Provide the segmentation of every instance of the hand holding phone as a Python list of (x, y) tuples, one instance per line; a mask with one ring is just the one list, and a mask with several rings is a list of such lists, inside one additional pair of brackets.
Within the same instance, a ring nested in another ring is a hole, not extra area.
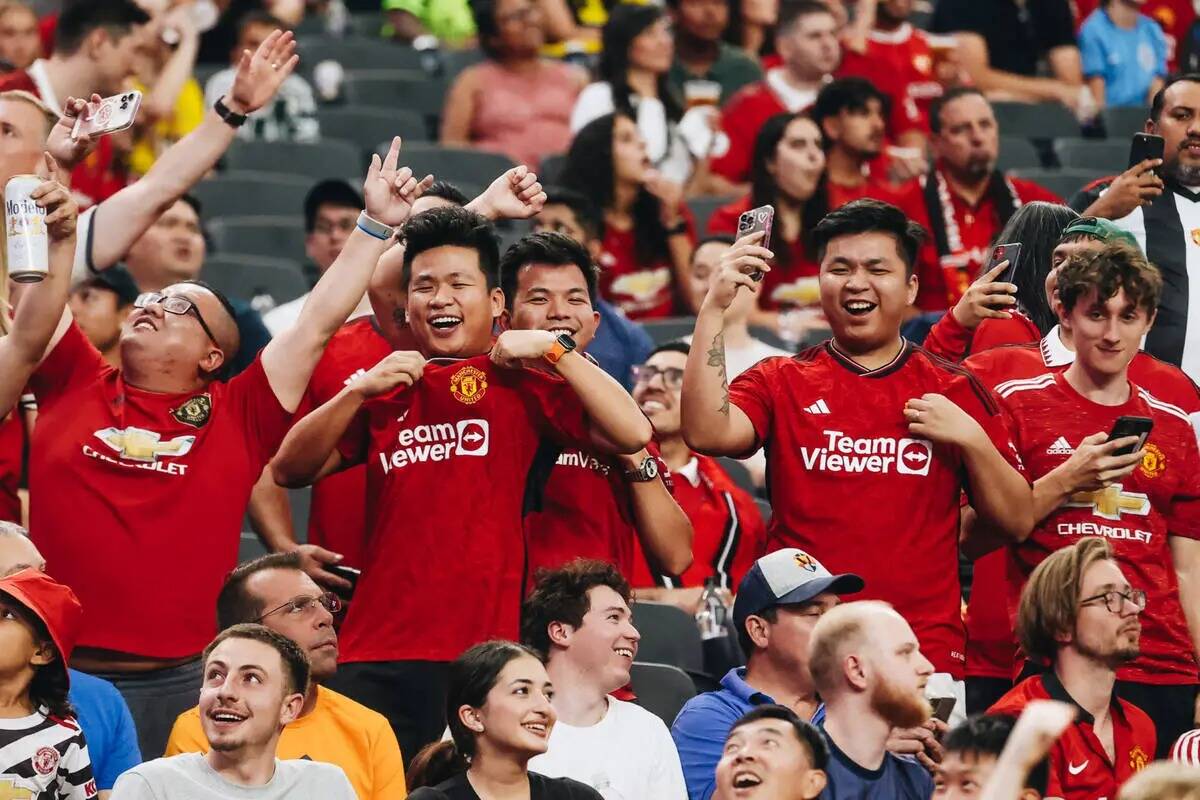
[(88, 103), (85, 112), (77, 117), (71, 138), (78, 139), (81, 134), (86, 134), (94, 138), (128, 129), (136, 119), (142, 99), (142, 93), (138, 91), (130, 91), (102, 99), (99, 103)]
[[(739, 218), (736, 237), (740, 239), (747, 235), (763, 231), (764, 235), (758, 246), (769, 249), (774, 213), (774, 208), (768, 204), (743, 213)], [(749, 275), (754, 281), (761, 281), (764, 273), (760, 270), (756, 270)]]
[(952, 696), (947, 697), (931, 698), (930, 701), (933, 708), (933, 717), (943, 722), (948, 722), (956, 704), (956, 698)]
[[(1147, 159), (1163, 159), (1165, 148), (1165, 139), (1161, 136), (1145, 133), (1137, 133), (1132, 136), (1128, 166), (1131, 169)], [(1159, 175), (1159, 168), (1155, 168), (1154, 172)]]
[(1114, 440), (1131, 436), (1139, 436), (1138, 442), (1119, 449), (1113, 452), (1113, 456), (1131, 455), (1144, 447), (1154, 424), (1151, 418), (1135, 416), (1121, 416), (1116, 421), (1108, 437), (1108, 441)]
[(996, 282), (1016, 284), (1017, 267), (1019, 262), (1022, 245), (1018, 243), (1007, 243), (995, 245), (984, 272), (990, 272), (1003, 262), (1008, 261), (1008, 267), (997, 277)]

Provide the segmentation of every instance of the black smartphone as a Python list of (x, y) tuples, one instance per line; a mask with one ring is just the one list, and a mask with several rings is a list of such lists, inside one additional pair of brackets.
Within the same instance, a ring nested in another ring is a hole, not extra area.
[[(1130, 150), (1129, 163), (1130, 168), (1147, 159), (1163, 159), (1166, 144), (1162, 136), (1145, 133), (1136, 133), (1132, 138)], [(1159, 170), (1155, 169), (1156, 175)]]
[(933, 716), (944, 723), (948, 721), (956, 704), (956, 698), (952, 696), (948, 697), (931, 698), (930, 701), (933, 708)]
[(349, 589), (336, 589), (335, 592), (344, 599), (350, 599), (354, 592), (362, 570), (344, 565), (326, 565), (323, 569), (349, 582), (351, 585)]
[[(774, 213), (773, 206), (765, 205), (745, 212), (739, 218), (736, 237), (740, 239), (745, 236), (761, 231), (766, 232), (758, 246), (769, 249)], [(749, 275), (754, 281), (761, 281), (765, 273), (757, 270)]]
[(1112, 455), (1129, 455), (1143, 447), (1153, 427), (1153, 422), (1152, 418), (1133, 416), (1121, 416), (1116, 420), (1107, 441), (1132, 436), (1138, 436), (1139, 440), (1134, 444), (1115, 451)]
[(993, 249), (991, 256), (984, 272), (989, 272), (1001, 263), (1007, 260), (1009, 264), (1002, 274), (995, 280), (999, 282), (1015, 283), (1016, 272), (1022, 245), (1018, 243), (997, 244)]

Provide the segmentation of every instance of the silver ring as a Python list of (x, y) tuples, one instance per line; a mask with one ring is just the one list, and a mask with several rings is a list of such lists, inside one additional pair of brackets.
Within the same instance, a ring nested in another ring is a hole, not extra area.
[(271, 65), (273, 70), (277, 70), (280, 68), (280, 64), (277, 62), (275, 62)]

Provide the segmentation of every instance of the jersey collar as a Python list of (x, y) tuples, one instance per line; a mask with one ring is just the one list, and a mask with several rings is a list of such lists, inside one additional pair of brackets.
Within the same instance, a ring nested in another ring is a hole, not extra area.
[(859, 376), (875, 378), (884, 377), (898, 370), (907, 360), (913, 348), (907, 340), (901, 337), (901, 347), (897, 354), (890, 362), (873, 370), (865, 368), (839, 349), (832, 338), (826, 341), (826, 349), (835, 361), (851, 372)]
[(1066, 366), (1072, 364), (1075, 359), (1075, 353), (1067, 348), (1062, 341), (1060, 333), (1060, 326), (1055, 325), (1047, 335), (1041, 340), (1040, 349), (1045, 366), (1052, 368)]
[[(1093, 715), (1080, 706), (1069, 694), (1054, 671), (1051, 669), (1042, 674), (1042, 683), (1051, 699), (1070, 704), (1076, 709), (1076, 721), (1093, 726), (1095, 721)], [(1109, 703), (1112, 713), (1117, 714), (1124, 718), (1124, 713), (1119, 701), (1115, 685)]]

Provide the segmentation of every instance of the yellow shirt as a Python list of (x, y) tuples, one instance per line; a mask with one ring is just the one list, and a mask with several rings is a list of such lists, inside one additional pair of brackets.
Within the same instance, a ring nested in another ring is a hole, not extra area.
[[(407, 796), (402, 757), (394, 732), (383, 716), (348, 698), (324, 687), (317, 687), (317, 701), (312, 711), (287, 726), (278, 742), (277, 755), (279, 759), (307, 758), (314, 761), (338, 765), (346, 773), (360, 800), (396, 800)], [(194, 707), (178, 716), (170, 735), (165, 755), (170, 756), (190, 752), (208, 752), (208, 743), (202, 730), (198, 708)]]
[[(130, 169), (138, 175), (144, 175), (163, 151), (196, 128), (202, 122), (206, 109), (202, 87), (191, 77), (182, 87), (171, 114), (155, 123), (152, 129), (136, 140), (129, 158)], [(145, 94), (150, 90), (135, 79), (134, 87)]]

